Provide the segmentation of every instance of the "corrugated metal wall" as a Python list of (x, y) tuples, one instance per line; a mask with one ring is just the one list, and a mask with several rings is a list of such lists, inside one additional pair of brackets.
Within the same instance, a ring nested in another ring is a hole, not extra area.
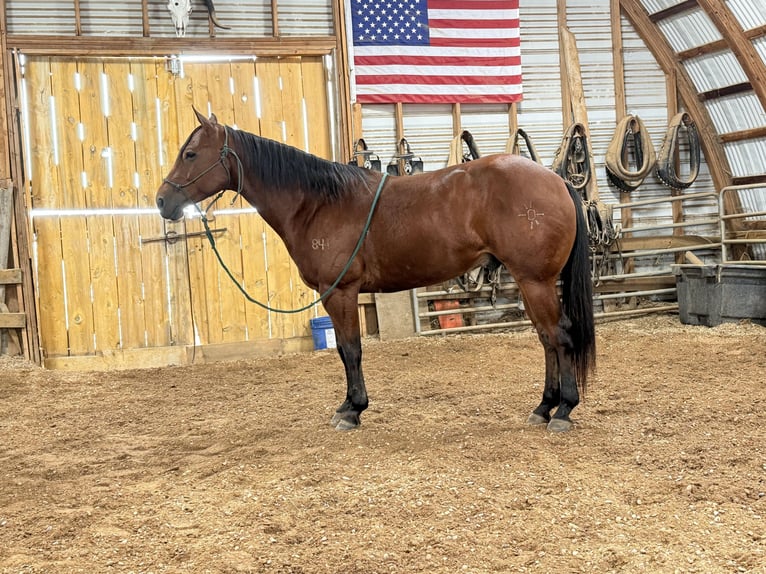
[(80, 10), (83, 35), (126, 36), (140, 36), (142, 32), (142, 23), (141, 2), (105, 2), (98, 0), (80, 0)]
[(75, 15), (74, 2), (62, 2), (58, 0), (15, 0), (6, 4), (6, 11), (8, 32), (12, 34), (29, 34), (72, 35), (75, 31)]
[(754, 29), (763, 25), (766, 20), (766, 4), (761, 0), (726, 0), (726, 5), (733, 13), (744, 30)]
[[(59, 0), (14, 0), (7, 3), (8, 32), (12, 34), (37, 34), (74, 35), (75, 10), (73, 1), (63, 2)], [(108, 2), (100, 0), (79, 0), (83, 36), (126, 36), (141, 37), (143, 32), (142, 23), (141, 2), (136, 0), (129, 2)], [(325, 36), (334, 34), (331, 0), (280, 0), (278, 4), (278, 22), (280, 36)], [(222, 24), (230, 26), (231, 30), (217, 30), (215, 34), (233, 37), (268, 37), (273, 35), (270, 2), (257, 2), (238, 0), (215, 0), (216, 15)], [(148, 3), (150, 37), (174, 37), (175, 33), (165, 0), (159, 0)], [(205, 37), (209, 36), (207, 11), (202, 0), (193, 0), (193, 7), (187, 32), (188, 37)]]

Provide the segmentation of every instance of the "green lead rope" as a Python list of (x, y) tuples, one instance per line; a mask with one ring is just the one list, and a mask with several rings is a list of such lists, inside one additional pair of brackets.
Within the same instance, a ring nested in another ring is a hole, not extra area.
[(322, 301), (334, 291), (347, 273), (360, 250), (368, 233), (374, 213), (382, 191), (383, 186), (388, 174), (384, 173), (378, 186), (363, 229), (352, 253), (349, 259), (337, 278), (327, 290), (316, 300), (298, 309), (282, 309), (274, 308), (253, 298), (237, 280), (223, 260), (217, 248), (215, 240), (210, 229), (206, 215), (197, 207), (200, 212), (205, 232), (213, 251), (223, 269), (247, 300), (269, 311), (278, 313), (289, 314), (299, 313), (310, 309)]

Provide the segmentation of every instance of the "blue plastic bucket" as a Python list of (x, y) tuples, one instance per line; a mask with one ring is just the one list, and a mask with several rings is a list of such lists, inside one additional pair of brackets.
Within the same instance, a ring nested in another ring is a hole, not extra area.
[(331, 348), (336, 348), (337, 346), (334, 328), (330, 317), (326, 316), (322, 316), (316, 318), (310, 319), (310, 323), (313, 341), (315, 350), (321, 350)]

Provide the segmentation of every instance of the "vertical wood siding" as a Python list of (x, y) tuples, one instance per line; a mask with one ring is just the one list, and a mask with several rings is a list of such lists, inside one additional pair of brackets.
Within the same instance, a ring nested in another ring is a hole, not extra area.
[[(204, 235), (174, 242), (148, 241), (168, 233), (193, 234), (204, 230), (198, 217), (165, 223), (154, 210), (154, 195), (183, 141), (196, 125), (192, 104), (205, 113), (213, 111), (221, 122), (295, 146), (326, 158), (332, 155), (325, 70), (322, 57), (261, 58), (211, 63), (184, 63), (181, 76), (167, 73), (163, 59), (68, 59), (28, 58), (23, 68), (28, 100), (23, 120), (31, 152), (26, 162), (35, 245), (42, 346), (46, 357), (83, 356), (111, 351), (196, 343), (200, 345), (310, 336), (309, 320), (317, 311), (290, 315), (271, 313), (247, 302), (222, 269)], [(279, 308), (296, 308), (314, 300), (317, 295), (303, 284), (281, 240), (251, 208), (229, 194), (219, 201), (212, 213), (211, 227), (227, 231), (216, 236), (218, 248), (237, 280), (256, 298)]]

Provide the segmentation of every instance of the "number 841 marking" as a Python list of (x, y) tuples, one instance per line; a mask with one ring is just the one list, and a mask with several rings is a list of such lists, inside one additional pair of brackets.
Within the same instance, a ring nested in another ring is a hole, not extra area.
[(329, 249), (329, 240), (325, 238), (313, 238), (312, 241), (312, 250), (322, 250)]

